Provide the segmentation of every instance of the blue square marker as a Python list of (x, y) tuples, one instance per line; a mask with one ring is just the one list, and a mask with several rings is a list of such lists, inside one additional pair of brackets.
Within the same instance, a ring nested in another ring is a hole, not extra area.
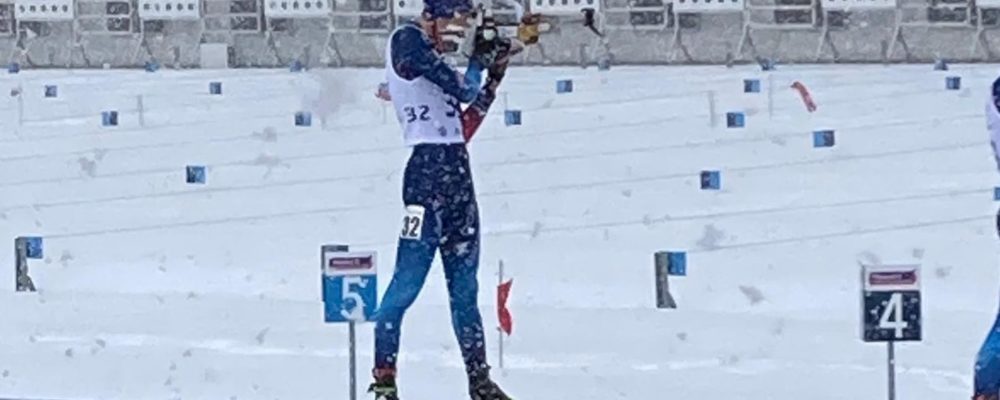
[(297, 60), (296, 60), (291, 63), (290, 67), (290, 71), (293, 72), (301, 72), (305, 70), (305, 66), (304, 65), (301, 61)]
[(144, 68), (146, 72), (155, 72), (159, 70), (160, 66), (157, 62), (153, 61), (148, 61), (144, 64)]
[(996, 201), (1000, 201), (1000, 187), (995, 187), (994, 190), (994, 200)]
[(204, 166), (187, 166), (186, 171), (186, 182), (189, 184), (206, 184), (206, 170)]
[(44, 258), (43, 243), (43, 239), (40, 237), (24, 237), (26, 255), (25, 256), (29, 259), (40, 259)]
[(512, 126), (521, 125), (522, 121), (521, 110), (505, 110), (504, 117), (506, 127), (507, 126)]
[(209, 86), (209, 90), (210, 94), (215, 95), (221, 95), (222, 93), (222, 83), (220, 82), (210, 82)]
[(822, 130), (813, 132), (813, 147), (817, 148), (828, 147), (833, 147), (835, 144), (835, 135), (833, 130)]
[(741, 112), (729, 112), (726, 114), (727, 128), (741, 128), (745, 127), (745, 114)]
[(118, 126), (118, 111), (106, 111), (102, 113), (102, 126)]
[(44, 88), (44, 97), (47, 98), (56, 98), (58, 95), (58, 89), (56, 85), (45, 85)]
[(19, 64), (15, 62), (8, 65), (7, 69), (9, 74), (15, 74), (19, 73), (21, 69)]
[(760, 57), (757, 60), (757, 61), (762, 71), (771, 71), (775, 70), (776, 63), (772, 59)]
[(569, 93), (573, 92), (573, 80), (559, 80), (557, 82), (556, 89), (557, 93), (561, 94), (565, 93)]
[(668, 252), (668, 275), (675, 276), (686, 276), (686, 252)]
[(956, 77), (952, 76), (954, 77), (947, 77), (946, 80), (946, 89), (951, 90), (959, 90), (961, 87), (961, 79), (960, 77)]
[(744, 89), (744, 93), (759, 93), (761, 89), (761, 82), (757, 79), (746, 79), (743, 81)]
[(311, 113), (307, 112), (296, 112), (294, 119), (295, 126), (306, 127), (311, 126), (312, 118)]
[(597, 65), (599, 71), (607, 71), (611, 69), (611, 61), (609, 57), (602, 57), (602, 58), (598, 60)]
[(938, 59), (937, 61), (936, 59), (934, 66), (934, 70), (939, 71), (948, 71), (949, 67), (946, 60), (942, 59)]
[(719, 190), (721, 187), (721, 176), (719, 171), (701, 171), (700, 176), (700, 188), (703, 190)]

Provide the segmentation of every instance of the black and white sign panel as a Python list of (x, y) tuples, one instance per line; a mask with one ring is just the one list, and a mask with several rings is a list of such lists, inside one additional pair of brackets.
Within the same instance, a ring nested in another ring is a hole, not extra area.
[(920, 341), (922, 337), (921, 299), (919, 266), (913, 265), (881, 266), (862, 266), (862, 339), (866, 342), (911, 341)]

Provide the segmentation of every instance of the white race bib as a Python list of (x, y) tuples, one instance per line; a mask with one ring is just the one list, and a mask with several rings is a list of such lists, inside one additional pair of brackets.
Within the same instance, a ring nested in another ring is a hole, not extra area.
[(403, 220), (403, 224), (400, 237), (403, 239), (420, 240), (422, 237), (422, 231), (424, 223), (425, 209), (423, 206), (417, 205), (407, 205), (405, 211), (406, 211)]

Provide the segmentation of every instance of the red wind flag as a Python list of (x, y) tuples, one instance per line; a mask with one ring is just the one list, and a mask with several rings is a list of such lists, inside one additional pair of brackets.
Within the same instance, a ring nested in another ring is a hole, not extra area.
[(512, 334), (513, 323), (511, 314), (507, 307), (507, 303), (512, 285), (512, 280), (510, 280), (497, 286), (497, 306), (498, 318), (500, 326), (500, 329), (508, 335)]
[(796, 81), (790, 86), (798, 92), (806, 108), (809, 112), (813, 112), (817, 110), (817, 106), (808, 90), (805, 85), (798, 81)]

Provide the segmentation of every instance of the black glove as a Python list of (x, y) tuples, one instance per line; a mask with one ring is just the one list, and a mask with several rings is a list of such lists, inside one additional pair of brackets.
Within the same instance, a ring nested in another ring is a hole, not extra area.
[(510, 52), (511, 44), (509, 39), (500, 37), (498, 30), (492, 20), (488, 20), (476, 29), (473, 49), (470, 57), (479, 61), (484, 68), (491, 68), (499, 62), (504, 62)]
[(498, 40), (496, 47), (496, 56), (493, 61), (493, 64), (488, 67), (488, 76), (498, 79), (502, 78), (505, 74), (511, 58), (514, 54), (512, 51), (512, 43), (510, 39), (504, 38)]
[(499, 60), (487, 69), (488, 75), (487, 73), (488, 80), (498, 82), (502, 80), (505, 75), (507, 69), (509, 58), (502, 59), (504, 60)]

